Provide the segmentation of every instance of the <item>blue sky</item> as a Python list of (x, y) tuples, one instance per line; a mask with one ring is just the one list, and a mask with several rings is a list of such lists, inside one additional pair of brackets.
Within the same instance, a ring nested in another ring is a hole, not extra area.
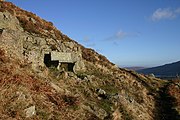
[(127, 66), (141, 66), (150, 67), (178, 61), (180, 60), (180, 54), (179, 50), (180, 46), (180, 0), (50, 0), (46, 0), (42, 1), (38, 0), (9, 0), (18, 6), (26, 10), (30, 11), (43, 18), (49, 21), (53, 22), (56, 27), (71, 38), (83, 45), (94, 49), (98, 52), (106, 56), (109, 60), (118, 65), (122, 67)]

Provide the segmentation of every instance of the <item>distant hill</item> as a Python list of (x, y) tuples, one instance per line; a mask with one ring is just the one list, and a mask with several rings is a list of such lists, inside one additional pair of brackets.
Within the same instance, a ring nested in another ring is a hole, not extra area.
[(136, 66), (134, 67), (125, 67), (123, 68), (136, 71), (140, 70), (145, 69), (147, 68), (143, 67)]
[(156, 76), (164, 77), (168, 76), (166, 77), (171, 76), (176, 76), (177, 74), (180, 75), (180, 61), (172, 63), (169, 64), (166, 64), (161, 66), (150, 68), (139, 70), (137, 70), (137, 72), (145, 74), (150, 74), (152, 73)]

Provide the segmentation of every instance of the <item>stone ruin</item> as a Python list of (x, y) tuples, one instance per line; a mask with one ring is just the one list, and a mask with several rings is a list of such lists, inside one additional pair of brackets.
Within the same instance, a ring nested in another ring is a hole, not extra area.
[(78, 60), (78, 56), (74, 53), (67, 53), (63, 52), (51, 51), (52, 52), (45, 53), (44, 56), (44, 63), (47, 67), (51, 68), (49, 67), (54, 67), (58, 69), (59, 70), (67, 71), (72, 72), (76, 71), (73, 69), (75, 69), (74, 67), (76, 63)]

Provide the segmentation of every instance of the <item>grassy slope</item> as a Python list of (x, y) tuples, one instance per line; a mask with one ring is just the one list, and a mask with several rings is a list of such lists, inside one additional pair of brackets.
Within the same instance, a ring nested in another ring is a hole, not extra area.
[(79, 105), (79, 101), (80, 99), (76, 97), (71, 95), (67, 95), (60, 93), (56, 92), (54, 88), (50, 86), (49, 82), (45, 79), (44, 78), (40, 78), (30, 70), (27, 68), (31, 67), (19, 62), (19, 60), (7, 57), (4, 50), (0, 48), (0, 92), (0, 119), (10, 119), (14, 118), (19, 119), (25, 119), (25, 114), (24, 110), (29, 107), (35, 105), (36, 107), (36, 113), (37, 115), (32, 117), (32, 119), (61, 119), (77, 117), (75, 113), (71, 113), (69, 109), (68, 110), (69, 106), (73, 106), (75, 107)]
[[(95, 113), (86, 110), (90, 108), (83, 109), (82, 105), (89, 106), (92, 110), (94, 106), (96, 106), (106, 111), (108, 115), (107, 119), (113, 118), (112, 114), (116, 110), (122, 114), (122, 119), (135, 119), (139, 112), (143, 112), (153, 117), (153, 106), (156, 94), (163, 82), (155, 78), (150, 78), (125, 69), (117, 69), (113, 68), (113, 64), (108, 61), (104, 56), (100, 55), (91, 49), (87, 49), (80, 45), (82, 49), (82, 55), (86, 62), (87, 71), (84, 73), (80, 73), (74, 77), (70, 77), (64, 78), (62, 74), (55, 69), (47, 70), (46, 78), (39, 77), (33, 70), (32, 71), (30, 66), (22, 62), (16, 58), (9, 58), (4, 49), (0, 49), (0, 93), (0, 107), (1, 119), (14, 118), (21, 119), (25, 119), (25, 114), (24, 109), (34, 105), (36, 106), (36, 115), (32, 117), (35, 119), (79, 119), (77, 118), (86, 119), (99, 119)], [(2, 12), (7, 11), (17, 17), (25, 31), (45, 37), (51, 37), (59, 40), (76, 42), (64, 35), (53, 26), (52, 23), (41, 19), (34, 14), (21, 9), (8, 2), (0, 2), (1, 6), (0, 11)], [(100, 99), (96, 90), (98, 87), (106, 91), (107, 95), (111, 95), (120, 94), (124, 101), (122, 101), (111, 99)], [(89, 81), (83, 80), (79, 82), (79, 78), (84, 79), (89, 76), (92, 77)], [(35, 19), (37, 23), (33, 23), (28, 17)], [(134, 100), (135, 105), (126, 102)], [(52, 83), (58, 86), (57, 89), (52, 87)], [(53, 33), (56, 37), (52, 36)]]

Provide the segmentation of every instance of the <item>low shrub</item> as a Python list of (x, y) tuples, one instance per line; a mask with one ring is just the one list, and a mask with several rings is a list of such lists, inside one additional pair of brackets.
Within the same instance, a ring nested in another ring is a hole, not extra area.
[(57, 106), (58, 106), (59, 109), (70, 106), (77, 106), (79, 103), (79, 101), (77, 97), (65, 95), (55, 94), (47, 94), (47, 95), (49, 99), (49, 101), (51, 101), (53, 103)]
[(178, 78), (177, 80), (173, 80), (171, 85), (169, 86), (168, 87), (168, 94), (175, 99), (174, 104), (176, 106), (180, 106), (180, 81)]
[(3, 63), (10, 61), (9, 60), (5, 53), (5, 50), (4, 50), (0, 48), (0, 62), (4, 62)]

